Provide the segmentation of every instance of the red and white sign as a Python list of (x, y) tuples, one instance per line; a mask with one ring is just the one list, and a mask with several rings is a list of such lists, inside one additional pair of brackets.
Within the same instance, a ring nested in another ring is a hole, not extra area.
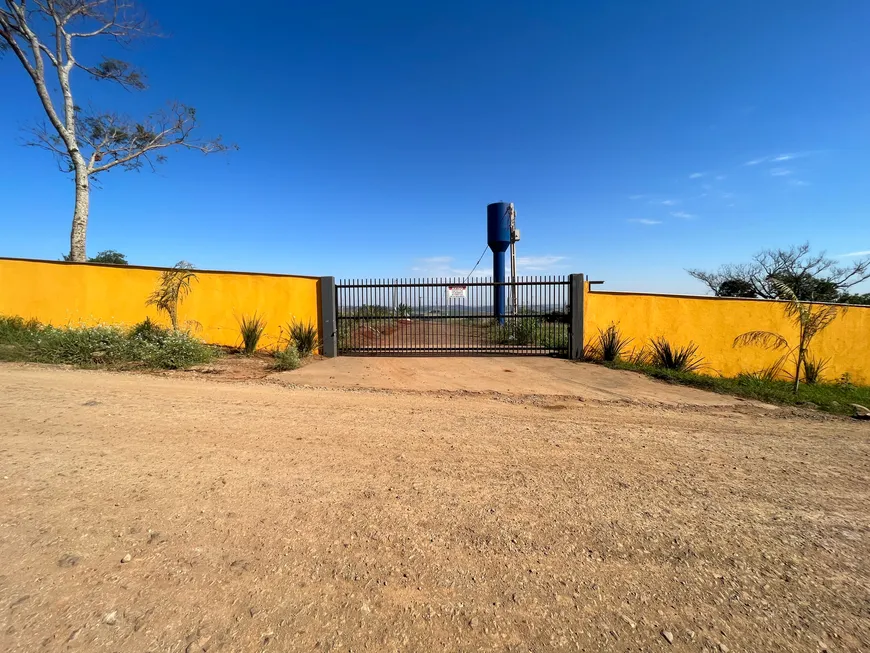
[(447, 291), (447, 299), (467, 299), (468, 293), (467, 295), (468, 287), (464, 285), (454, 285), (450, 286), (447, 286), (446, 293)]

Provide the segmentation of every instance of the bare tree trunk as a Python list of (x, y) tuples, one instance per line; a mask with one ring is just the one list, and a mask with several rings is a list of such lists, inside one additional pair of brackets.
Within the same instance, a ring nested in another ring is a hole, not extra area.
[(794, 384), (793, 389), (794, 394), (797, 395), (799, 391), (801, 366), (802, 360), (798, 358), (797, 368), (795, 372)]
[(801, 341), (798, 348), (796, 369), (795, 373), (793, 391), (796, 396), (799, 391), (801, 369), (804, 365), (804, 361), (806, 354), (803, 343), (803, 333), (801, 333)]
[(86, 262), (86, 236), (89, 213), (89, 177), (87, 173), (85, 160), (75, 161), (75, 205), (70, 238), (70, 260), (77, 262)]

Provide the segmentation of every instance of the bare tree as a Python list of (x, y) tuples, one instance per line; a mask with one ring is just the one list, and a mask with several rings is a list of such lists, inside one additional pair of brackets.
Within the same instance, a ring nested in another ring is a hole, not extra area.
[(835, 259), (827, 257), (825, 252), (813, 253), (808, 243), (786, 249), (767, 249), (756, 254), (749, 263), (724, 265), (714, 271), (691, 269), (687, 271), (690, 275), (706, 284), (713, 292), (720, 296), (753, 297), (790, 300), (789, 296), (783, 293), (782, 285), (787, 286), (800, 301), (836, 302), (845, 296), (848, 289), (870, 278), (870, 257), (863, 258), (844, 265)]
[[(113, 82), (130, 91), (146, 88), (144, 74), (129, 62), (107, 57), (94, 64), (82, 62), (74, 54), (79, 42), (103, 38), (124, 46), (137, 37), (154, 35), (153, 28), (128, 0), (0, 0), (0, 51), (11, 51), (21, 64), (33, 83), (47, 120), (31, 130), (33, 138), (28, 144), (44, 148), (56, 155), (61, 171), (74, 174), (75, 202), (70, 240), (70, 261), (86, 262), (86, 235), (89, 213), (90, 186), (92, 178), (115, 167), (131, 170), (163, 162), (167, 148), (178, 147), (196, 150), (208, 154), (229, 149), (220, 139), (200, 140), (191, 135), (197, 125), (195, 108), (176, 102), (140, 121), (116, 113), (81, 108), (72, 85), (72, 74), (76, 69), (96, 80)], [(59, 94), (50, 92), (55, 83), (49, 76), (55, 76)]]

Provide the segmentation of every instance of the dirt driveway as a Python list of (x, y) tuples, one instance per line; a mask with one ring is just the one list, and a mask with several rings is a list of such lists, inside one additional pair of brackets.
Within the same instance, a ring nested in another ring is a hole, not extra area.
[(240, 651), (870, 651), (870, 428), (847, 420), (784, 417), (783, 412), (741, 407), (652, 406), (600, 401), (509, 401), (497, 395), (419, 394), (287, 388), (285, 377), (252, 384), (2, 365), (0, 369), (0, 651)]
[(721, 406), (747, 403), (739, 399), (655, 381), (636, 373), (608, 369), (601, 366), (548, 357), (340, 357), (326, 360), (277, 377), (290, 384), (323, 388), (399, 390), (417, 392), (457, 392), (477, 394), (561, 396), (567, 398), (612, 401), (629, 401), (673, 405)]

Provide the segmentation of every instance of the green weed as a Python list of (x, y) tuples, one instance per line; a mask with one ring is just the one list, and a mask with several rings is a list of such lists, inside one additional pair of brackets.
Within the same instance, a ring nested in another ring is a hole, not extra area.
[(306, 325), (295, 321), (288, 326), (288, 328), (291, 342), (296, 349), (300, 357), (304, 358), (311, 355), (317, 351), (321, 345), (317, 327), (310, 320)]
[(255, 312), (252, 316), (242, 316), (239, 321), (239, 325), (242, 339), (244, 354), (251, 355), (255, 353), (258, 344), (266, 328), (266, 320)]
[(654, 367), (681, 372), (694, 372), (704, 366), (704, 360), (698, 354), (698, 346), (691, 342), (685, 346), (675, 346), (663, 337), (650, 340), (651, 349), (648, 355), (649, 363)]
[(291, 345), (286, 346), (286, 349), (275, 352), (275, 358), (274, 369), (281, 371), (296, 370), (301, 364), (299, 353), (295, 346)]

